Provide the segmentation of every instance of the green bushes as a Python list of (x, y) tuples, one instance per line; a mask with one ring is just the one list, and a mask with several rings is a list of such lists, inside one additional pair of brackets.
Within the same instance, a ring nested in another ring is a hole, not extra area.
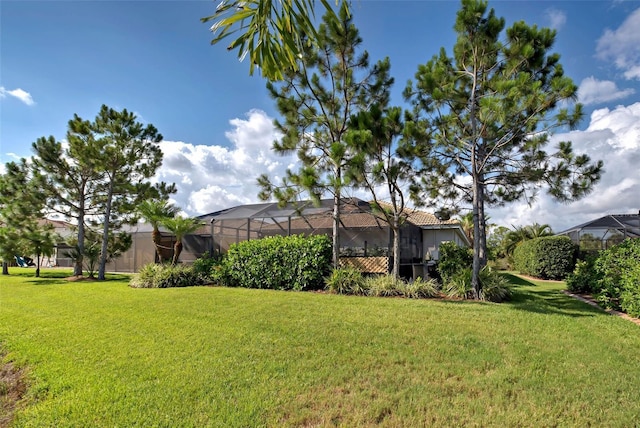
[[(480, 279), (481, 288), (480, 299), (493, 302), (502, 302), (510, 299), (511, 295), (511, 290), (509, 282), (504, 276), (490, 268), (489, 266), (485, 266), (480, 272)], [(458, 271), (443, 285), (443, 292), (447, 297), (455, 299), (464, 299), (471, 298), (472, 294), (472, 268), (466, 268)]]
[(362, 295), (366, 294), (365, 283), (365, 279), (362, 273), (358, 270), (352, 267), (343, 267), (345, 268), (334, 269), (326, 280), (326, 288), (330, 291), (337, 294), (349, 294)]
[(610, 309), (622, 310), (632, 316), (640, 317), (640, 239), (627, 239), (619, 244), (599, 253), (596, 258), (578, 262), (574, 271), (567, 279), (567, 286), (569, 290), (576, 292), (592, 293), (603, 307)]
[(522, 242), (514, 251), (514, 261), (515, 267), (520, 273), (543, 279), (553, 279), (557, 280), (565, 278), (574, 268), (576, 256), (577, 248), (568, 237), (560, 236), (551, 236), (538, 238)]
[(331, 241), (327, 235), (317, 235), (306, 237), (299, 235), (293, 236), (277, 236), (241, 242), (231, 246), (219, 268), (214, 271), (214, 279), (224, 285), (250, 288), (305, 291), (324, 287), (324, 279), (330, 271), (332, 252)]
[(214, 282), (214, 272), (217, 267), (221, 264), (222, 260), (220, 257), (212, 257), (207, 254), (204, 256), (195, 260), (192, 266), (195, 273), (198, 277), (201, 282), (206, 284)]
[[(440, 245), (440, 259), (438, 263), (437, 270), (441, 277), (443, 294), (449, 298), (458, 299), (465, 299), (472, 298), (472, 273), (473, 253), (469, 248), (461, 247), (453, 242), (445, 242)], [(504, 277), (487, 266), (481, 270), (480, 275), (481, 292), (480, 299), (495, 302), (501, 302), (510, 298), (511, 294), (508, 282)]]
[(333, 293), (365, 296), (388, 297), (423, 298), (435, 297), (439, 295), (438, 284), (435, 279), (424, 280), (421, 278), (408, 282), (395, 278), (391, 275), (380, 275), (364, 277), (361, 272), (351, 267), (334, 269), (332, 273), (326, 280), (326, 288)]
[(180, 265), (173, 266), (171, 265), (147, 264), (141, 268), (138, 274), (134, 275), (129, 285), (134, 288), (158, 288), (181, 287), (203, 285), (204, 283), (201, 278), (194, 270), (192, 266)]
[(621, 309), (633, 316), (640, 316), (640, 239), (628, 239), (612, 247), (601, 253), (594, 263), (596, 274), (600, 276), (597, 282), (598, 301), (606, 307), (614, 309)]
[(579, 260), (577, 261), (573, 272), (566, 277), (566, 284), (569, 291), (576, 293), (584, 293), (589, 294), (597, 292), (597, 282), (601, 279), (601, 275), (595, 270), (595, 261), (597, 257), (593, 256), (589, 256), (583, 260)]
[(442, 280), (443, 284), (447, 284), (452, 280), (454, 276), (458, 275), (460, 271), (471, 267), (473, 262), (473, 255), (472, 250), (466, 247), (462, 247), (453, 242), (442, 242), (439, 247), (439, 251), (440, 255), (437, 267), (437, 271)]

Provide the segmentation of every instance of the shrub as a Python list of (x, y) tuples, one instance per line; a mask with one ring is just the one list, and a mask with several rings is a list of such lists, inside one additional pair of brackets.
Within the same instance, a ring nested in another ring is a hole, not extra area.
[(481, 299), (484, 300), (494, 302), (502, 302), (510, 299), (512, 294), (509, 281), (504, 276), (487, 266), (480, 271), (481, 295)]
[(366, 294), (365, 279), (360, 271), (352, 267), (345, 267), (343, 268), (334, 269), (329, 277), (325, 281), (327, 289), (332, 292), (339, 294), (349, 294), (362, 295)]
[(628, 239), (602, 252), (594, 263), (595, 273), (600, 276), (597, 284), (598, 292), (597, 300), (605, 307), (615, 309), (621, 309), (633, 316), (640, 316), (640, 239)]
[(439, 259), (437, 267), (437, 271), (442, 279), (443, 284), (447, 283), (459, 272), (472, 266), (473, 260), (473, 254), (471, 249), (459, 246), (453, 242), (444, 242), (440, 244), (439, 251)]
[(410, 298), (430, 298), (435, 297), (439, 295), (439, 291), (438, 282), (434, 279), (429, 279), (425, 280), (418, 276), (414, 281), (410, 282), (404, 284), (403, 292), (405, 297)]
[(576, 293), (593, 293), (598, 291), (598, 283), (601, 277), (595, 270), (595, 263), (596, 257), (587, 257), (586, 259), (577, 261), (573, 272), (568, 275), (566, 279), (566, 284), (569, 291)]
[(443, 281), (443, 291), (448, 298), (465, 299), (472, 297), (472, 268), (464, 268), (459, 270), (454, 274), (448, 278), (446, 282)]
[(379, 297), (388, 297), (403, 296), (404, 294), (403, 290), (404, 286), (404, 281), (397, 279), (392, 275), (377, 275), (366, 278), (366, 285), (369, 291), (369, 295)]
[(137, 288), (158, 288), (155, 284), (155, 280), (156, 276), (163, 267), (164, 266), (160, 265), (151, 263), (143, 266), (138, 273), (134, 275), (130, 281), (130, 287)]
[(330, 271), (332, 254), (330, 237), (323, 235), (315, 235), (307, 237), (300, 235), (292, 236), (277, 236), (254, 240), (245, 241), (231, 245), (219, 270), (214, 272), (213, 277), (225, 285), (252, 288), (287, 290), (298, 290), (321, 289), (324, 285), (324, 279)]
[(192, 266), (194, 273), (198, 276), (199, 282), (206, 284), (214, 282), (214, 269), (221, 264), (221, 257), (212, 257), (207, 254), (195, 260)]
[(421, 277), (411, 282), (406, 282), (400, 279), (393, 278), (393, 275), (380, 275), (364, 277), (360, 271), (351, 267), (347, 267), (333, 270), (332, 274), (326, 281), (328, 290), (340, 294), (365, 295), (381, 297), (431, 298), (438, 295), (438, 284), (435, 279), (423, 280)]
[(191, 266), (181, 265), (173, 266), (169, 265), (147, 264), (141, 268), (138, 274), (134, 275), (129, 285), (134, 288), (159, 288), (180, 287), (202, 285), (204, 284)]
[[(511, 289), (508, 280), (503, 276), (486, 265), (480, 272), (479, 278), (481, 287), (480, 299), (493, 302), (501, 302), (507, 300), (511, 297)], [(467, 268), (459, 271), (444, 285), (443, 290), (448, 298), (465, 299), (472, 297), (472, 268)]]
[(523, 242), (514, 251), (514, 261), (515, 267), (520, 273), (543, 279), (563, 279), (574, 269), (577, 247), (568, 237), (562, 236), (551, 236), (537, 238)]

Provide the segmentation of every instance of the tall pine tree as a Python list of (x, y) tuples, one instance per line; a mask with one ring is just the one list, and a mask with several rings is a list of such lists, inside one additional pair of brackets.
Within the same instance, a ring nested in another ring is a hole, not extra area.
[(161, 164), (162, 154), (157, 144), (162, 137), (153, 125), (144, 126), (136, 120), (136, 116), (126, 110), (119, 112), (103, 105), (94, 121), (84, 120), (77, 115), (68, 123), (67, 144), (58, 141), (53, 137), (38, 139), (34, 144), (33, 171), (39, 182), (39, 187), (44, 191), (48, 208), (73, 221), (77, 228), (76, 253), (74, 269), (74, 275), (82, 275), (86, 232), (88, 227), (98, 225), (102, 226), (99, 278), (104, 280), (104, 270), (110, 253), (109, 242), (127, 242), (118, 238), (119, 234), (115, 233), (123, 223), (136, 221), (136, 205), (146, 199), (175, 192), (175, 187), (162, 183), (152, 186), (149, 180)]
[(327, 13), (317, 31), (318, 44), (303, 44), (305, 49), (297, 69), (287, 69), (282, 82), (267, 85), (284, 120), (275, 122), (276, 127), (283, 135), (282, 141), (274, 143), (274, 151), (284, 154), (296, 151), (301, 164), (299, 171), (289, 171), (281, 186), (274, 186), (264, 174), (258, 181), (262, 188), (260, 197), (265, 200), (274, 195), (280, 202), (293, 201), (301, 191), (307, 194), (317, 203), (323, 194), (328, 193), (333, 196), (333, 265), (338, 266), (340, 243), (339, 238), (340, 208), (344, 188), (349, 185), (345, 172), (353, 154), (345, 141), (350, 117), (376, 103), (386, 103), (387, 87), (393, 82), (388, 77), (389, 60), (370, 66), (367, 52), (358, 53), (362, 41), (348, 11), (347, 5), (343, 1), (337, 18), (334, 13)]
[(43, 190), (46, 197), (46, 205), (51, 211), (59, 213), (65, 218), (71, 220), (77, 227), (77, 245), (78, 253), (74, 265), (74, 275), (81, 276), (83, 272), (83, 260), (85, 237), (85, 228), (89, 218), (99, 215), (103, 206), (96, 196), (104, 174), (95, 166), (100, 154), (98, 145), (91, 130), (91, 123), (82, 119), (76, 114), (73, 119), (69, 121), (66, 136), (67, 143), (63, 145), (52, 136), (39, 138), (32, 146), (35, 154), (32, 158), (33, 171), (38, 181), (38, 187)]
[(581, 106), (574, 103), (578, 88), (564, 73), (558, 54), (551, 52), (555, 38), (555, 31), (518, 22), (509, 28), (501, 39), (505, 25), (504, 19), (496, 17), (493, 9), (488, 10), (486, 0), (463, 0), (454, 28), (458, 35), (451, 58), (444, 49), (417, 70), (415, 84), (409, 83), (404, 95), (414, 104), (414, 122), (427, 121), (428, 126), (416, 124), (415, 130), (426, 130), (413, 152), (423, 168), (420, 180), (414, 184), (413, 189), (418, 198), (457, 203), (465, 201), (473, 206), (474, 256), (472, 281), (475, 298), (481, 298), (480, 270), (487, 262), (486, 219), (485, 206), (505, 204), (523, 198), (534, 198), (540, 186), (547, 185), (549, 194), (562, 201), (570, 201), (586, 195), (601, 176), (602, 162), (591, 163), (587, 156), (574, 154), (570, 142), (563, 142), (551, 153), (545, 151), (551, 133), (558, 128), (573, 129), (582, 116)]
[(102, 240), (97, 278), (104, 281), (106, 265), (109, 254), (108, 244), (110, 231), (119, 229), (122, 225), (136, 220), (137, 205), (148, 199), (175, 192), (175, 186), (166, 186), (164, 182), (154, 187), (149, 180), (161, 165), (163, 154), (157, 143), (162, 140), (162, 136), (152, 124), (145, 125), (137, 121), (135, 114), (126, 110), (118, 111), (103, 105), (91, 127), (98, 144), (100, 156), (95, 165), (103, 178), (100, 190), (103, 201), (102, 226)]

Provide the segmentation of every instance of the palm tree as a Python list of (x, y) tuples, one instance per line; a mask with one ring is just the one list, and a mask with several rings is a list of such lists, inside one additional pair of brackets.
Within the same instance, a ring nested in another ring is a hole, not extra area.
[(516, 247), (521, 243), (530, 239), (531, 239), (529, 231), (527, 227), (519, 226), (512, 226), (514, 230), (507, 233), (505, 237), (504, 250), (507, 255), (510, 256), (512, 255)]
[[(471, 243), (473, 243), (474, 237), (474, 233), (473, 212), (471, 211), (467, 213), (459, 216), (458, 220), (463, 231)], [(487, 231), (495, 225), (488, 222), (491, 218), (488, 214), (485, 218), (485, 227)]]
[(530, 239), (547, 236), (552, 236), (553, 234), (552, 228), (547, 224), (541, 225), (537, 223), (533, 223), (532, 225), (526, 226)]
[(172, 218), (166, 218), (162, 223), (162, 225), (172, 232), (176, 236), (176, 241), (174, 245), (174, 252), (172, 262), (173, 266), (177, 264), (183, 247), (182, 240), (185, 236), (195, 231), (203, 225), (198, 219), (181, 217), (177, 216)]
[(512, 255), (517, 245), (522, 242), (536, 238), (553, 235), (553, 232), (550, 226), (546, 224), (541, 225), (537, 223), (533, 223), (532, 225), (522, 226), (512, 226), (514, 230), (507, 233), (505, 237), (504, 250), (507, 255)]
[(161, 235), (158, 227), (168, 218), (172, 218), (181, 210), (165, 200), (152, 199), (154, 200), (146, 200), (138, 206), (138, 213), (153, 227), (152, 238), (156, 250), (157, 258), (160, 263), (162, 262), (161, 247)]
[(472, 241), (473, 243), (474, 231), (473, 216), (473, 212), (469, 212), (463, 215), (460, 215), (458, 220), (463, 231), (471, 243)]

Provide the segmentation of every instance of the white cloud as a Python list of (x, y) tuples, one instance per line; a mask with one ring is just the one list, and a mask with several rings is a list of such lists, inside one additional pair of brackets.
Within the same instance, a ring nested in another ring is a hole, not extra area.
[(635, 93), (635, 89), (631, 88), (621, 90), (617, 87), (616, 83), (612, 81), (601, 81), (592, 76), (582, 80), (578, 90), (578, 98), (581, 103), (588, 105), (602, 103), (622, 99)]
[(225, 134), (231, 143), (231, 147), (197, 145), (176, 141), (162, 141), (160, 146), (164, 154), (164, 161), (156, 176), (157, 180), (176, 184), (178, 191), (171, 199), (189, 215), (200, 215), (226, 208), (239, 205), (259, 202), (257, 195), (259, 190), (256, 184), (257, 177), (264, 172), (276, 183), (280, 182), (287, 168), (291, 168), (296, 160), (295, 154), (288, 156), (281, 156), (270, 150), (274, 141), (280, 137), (273, 126), (272, 119), (260, 110), (253, 110), (247, 113), (246, 119), (234, 119), (229, 122), (234, 127)]
[(627, 106), (619, 106), (612, 110), (606, 108), (597, 110), (592, 113), (587, 130), (555, 135), (550, 144), (565, 140), (572, 140), (576, 153), (586, 153), (594, 160), (603, 160), (605, 172), (600, 182), (594, 187), (593, 192), (581, 200), (568, 204), (555, 203), (550, 196), (541, 193), (538, 199), (530, 206), (525, 203), (512, 204), (502, 208), (488, 210), (492, 222), (502, 225), (527, 225), (535, 222), (551, 225), (554, 231), (559, 232), (579, 224), (613, 213), (637, 213), (640, 208), (640, 177), (638, 166), (640, 162), (640, 102)]
[(600, 59), (606, 61), (613, 61), (616, 67), (622, 71), (627, 79), (640, 79), (640, 30), (640, 8), (631, 13), (619, 28), (615, 30), (607, 29), (598, 41), (596, 49), (596, 56)]
[(27, 92), (20, 88), (12, 90), (8, 90), (4, 87), (0, 85), (0, 98), (4, 98), (8, 95), (17, 98), (25, 104), (32, 107), (35, 103), (30, 93)]
[(567, 17), (565, 12), (554, 8), (550, 8), (545, 11), (545, 15), (549, 23), (550, 27), (556, 30), (560, 30), (563, 27), (567, 20)]

